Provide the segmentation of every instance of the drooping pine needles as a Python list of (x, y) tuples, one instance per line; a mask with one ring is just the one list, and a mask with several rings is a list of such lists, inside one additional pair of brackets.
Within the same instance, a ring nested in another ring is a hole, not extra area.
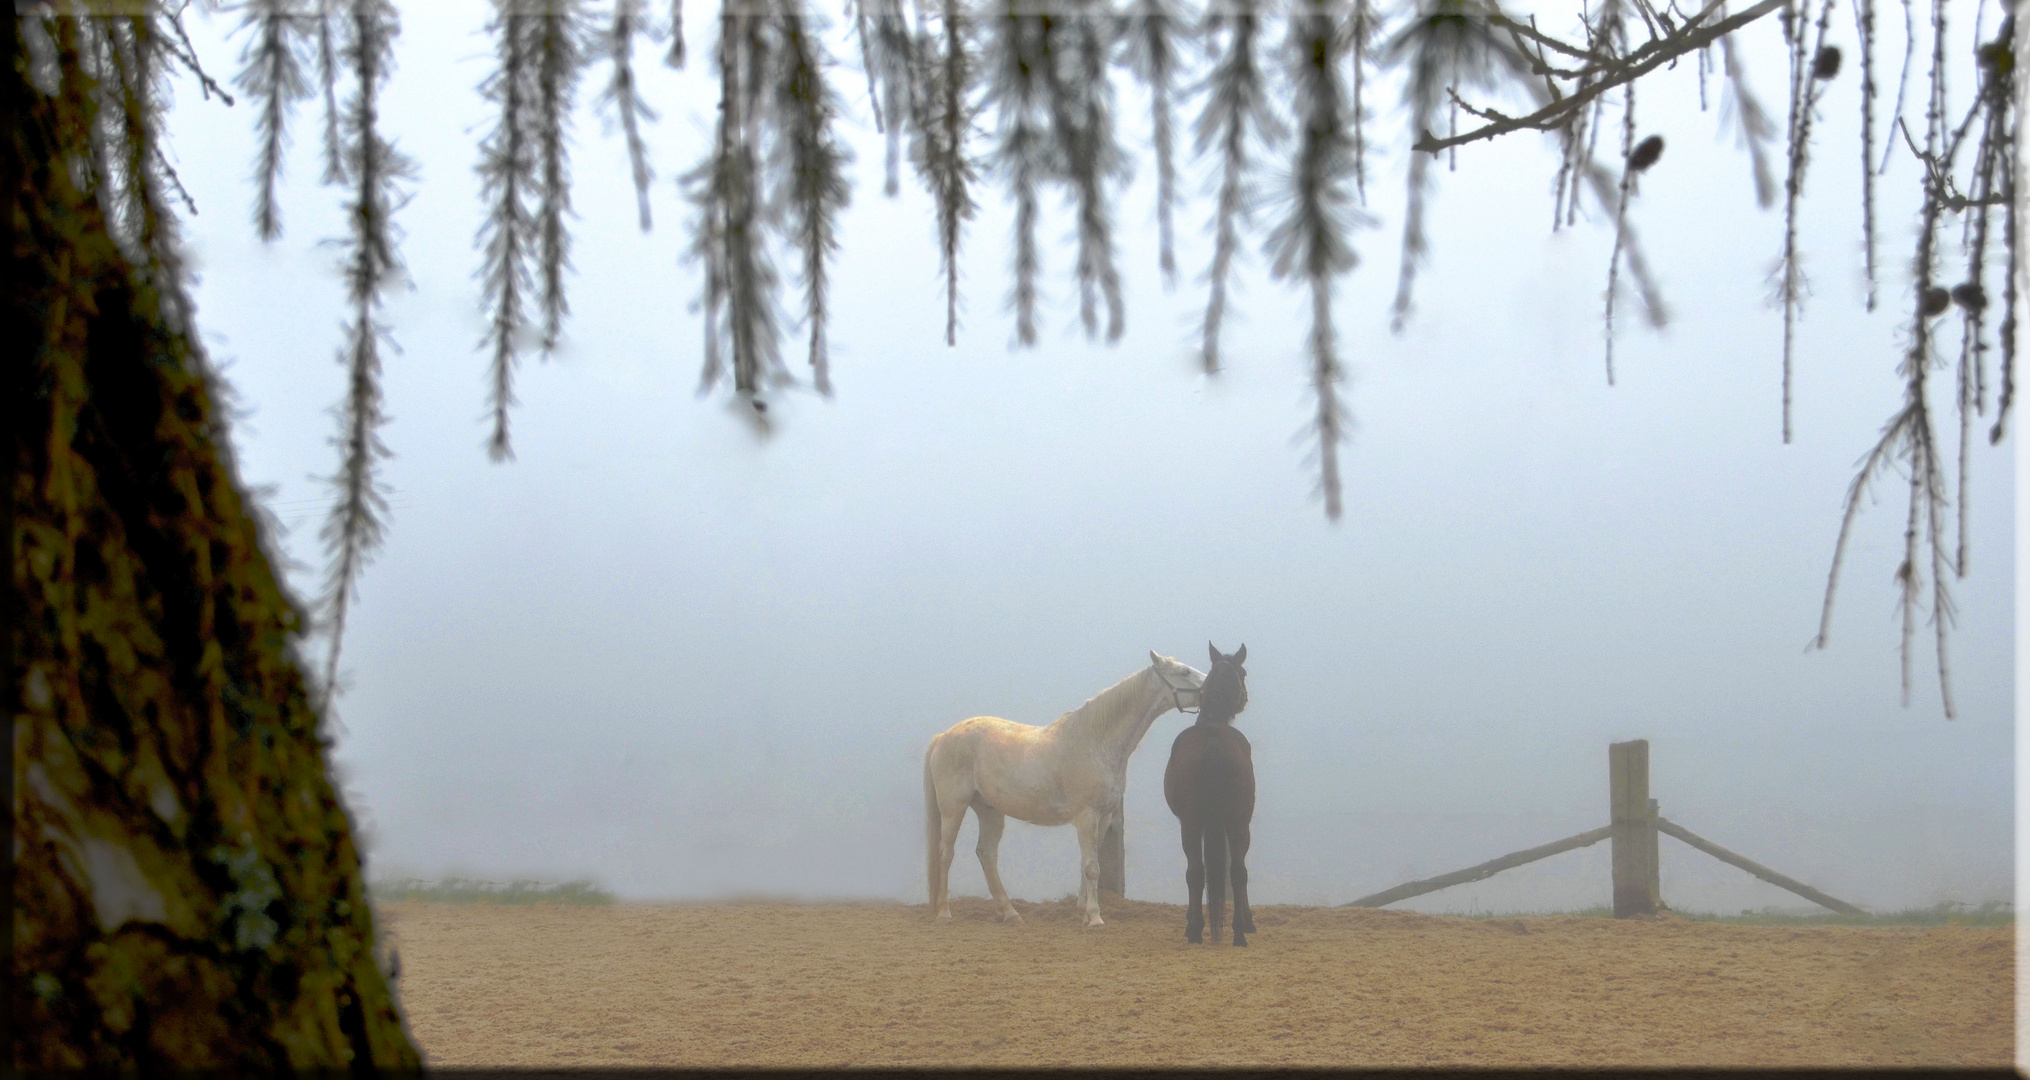
[[(1012, 307), (1017, 345), (1036, 344), (1042, 297), (1041, 208), (1053, 188), (1071, 203), (1074, 255), (1069, 268), (1085, 333), (1117, 340), (1126, 319), (1114, 223), (1128, 167), (1114, 106), (1120, 70), (1144, 87), (1155, 157), (1159, 263), (1167, 284), (1175, 268), (1172, 112), (1200, 94), (1192, 150), (1211, 157), (1216, 179), (1199, 355), (1207, 373), (1221, 369), (1221, 333), (1261, 174), (1277, 177), (1277, 212), (1264, 239), (1274, 273), (1309, 292), (1313, 320), (1306, 347), (1320, 480), (1330, 518), (1342, 513), (1337, 453), (1346, 414), (1332, 291), (1355, 261), (1349, 234), (1364, 223), (1371, 73), (1399, 71), (1411, 145), (1394, 325), (1409, 319), (1416, 269), (1427, 256), (1431, 156), (1520, 130), (1547, 134), (1558, 153), (1552, 224), (1575, 224), (1586, 195), (1614, 220), (1606, 333), (1625, 266), (1653, 326), (1668, 314), (1627, 216), (1645, 142), (1635, 142), (1634, 84), (1692, 57), (1724, 73), (1723, 119), (1737, 125), (1762, 205), (1774, 203), (1776, 124), (1750, 92), (1734, 35), (1775, 13), (1791, 52), (1782, 262), (1784, 435), (1790, 437), (1790, 380), (1803, 285), (1796, 227), (1816, 108), (1841, 66), (1828, 34), (1832, 0), (1710, 0), (1690, 11), (1645, 0), (1602, 0), (1582, 6), (1569, 34), (1511, 18), (1489, 0), (1417, 0), (1388, 11), (1367, 0), (1215, 0), (1197, 14), (1176, 0), (851, 0), (847, 19), (867, 81), (873, 122), (886, 135), (885, 187), (897, 191), (903, 147), (934, 204), (948, 344), (957, 344), (961, 245), (984, 171), (1004, 185), (1014, 206)], [(1973, 418), (1989, 408), (1989, 356), (1999, 353), (1991, 442), (2002, 439), (2013, 407), (2019, 277), (2017, 64), (2025, 44), (2006, 3), (2000, 31), (1977, 44), (1978, 85), (1962, 121), (1947, 119), (1944, 2), (1929, 4), (1930, 75), (1921, 147), (1902, 114), (1920, 38), (1919, 0), (1902, 0), (1907, 48), (1893, 108), (1875, 113), (1877, 0), (1854, 0), (1861, 88), (1862, 232), (1869, 307), (1875, 306), (1875, 179), (1900, 141), (1919, 162), (1924, 192), (1902, 402), (1850, 487), (1816, 644), (1822, 645), (1858, 501), (1884, 469), (1901, 466), (1912, 483), (1902, 570), (1906, 670), (1927, 573), (1942, 690), (1952, 712), (1945, 648), (1952, 607), (1945, 578), (1966, 572), (1966, 479)], [(725, 0), (714, 23), (720, 110), (705, 158), (680, 181), (693, 209), (689, 252), (703, 271), (704, 389), (721, 382), (763, 414), (766, 394), (793, 381), (778, 355), (785, 316), (775, 259), (794, 265), (813, 386), (829, 393), (828, 276), (850, 190), (849, 155), (835, 128), (848, 109), (822, 21), (804, 0)], [(401, 273), (392, 220), (407, 165), (379, 129), (378, 96), (390, 73), (396, 14), (389, 0), (253, 0), (245, 7), (238, 86), (255, 104), (254, 225), (264, 240), (280, 235), (279, 188), (294, 106), (322, 91), (324, 180), (347, 192), (348, 388), (341, 410), (340, 502), (324, 532), (331, 549), (326, 694), (336, 682), (338, 639), (359, 573), (380, 540), (382, 299)], [(485, 218), (479, 236), (493, 457), (508, 458), (515, 361), (531, 339), (556, 350), (568, 315), (570, 131), (578, 79), (595, 56), (613, 65), (602, 99), (625, 136), (640, 225), (649, 228), (652, 173), (640, 124), (656, 116), (635, 77), (634, 41), (668, 35), (667, 63), (686, 62), (681, 0), (657, 23), (644, 0), (610, 0), (597, 27), (590, 0), (494, 0), (494, 70), (480, 88), (497, 113), (479, 148)], [(48, 91), (91, 100), (93, 161), (84, 163), (120, 247), (162, 284), (169, 318), (187, 318), (170, 199), (182, 191), (156, 143), (162, 68), (196, 63), (168, 6), (143, 5), (139, 14), (36, 22), (57, 67)], [(1938, 317), (1955, 304), (1961, 333), (1954, 405), (1961, 417), (1958, 492), (1948, 493), (1924, 377), (1938, 361)], [(1614, 90), (1623, 103), (1619, 165), (1596, 156)], [(1947, 287), (1938, 237), (1958, 223), (1966, 278)], [(1998, 292), (2002, 310), (1991, 349), (1988, 306)]]

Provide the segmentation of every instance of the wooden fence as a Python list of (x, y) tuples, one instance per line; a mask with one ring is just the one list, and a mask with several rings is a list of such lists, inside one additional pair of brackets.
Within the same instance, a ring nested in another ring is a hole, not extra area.
[(1699, 836), (1659, 815), (1657, 801), (1649, 795), (1649, 745), (1647, 740), (1634, 740), (1609, 746), (1610, 823), (1606, 826), (1428, 879), (1409, 882), (1341, 905), (1352, 907), (1378, 907), (1452, 886), (1484, 879), (1501, 871), (1608, 839), (1612, 841), (1613, 906), (1616, 918), (1647, 916), (1664, 909), (1659, 886), (1658, 833), (1666, 834), (1722, 861), (1834, 911), (1861, 915), (1861, 909), (1799, 882)]

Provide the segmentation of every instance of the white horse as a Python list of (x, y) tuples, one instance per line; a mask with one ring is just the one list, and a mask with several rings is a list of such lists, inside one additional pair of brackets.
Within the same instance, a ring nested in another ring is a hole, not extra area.
[(932, 739), (926, 755), (924, 773), (930, 901), (939, 920), (950, 920), (949, 875), (957, 835), (966, 809), (971, 806), (979, 823), (978, 853), (988, 884), (1005, 921), (1021, 922), (997, 874), (998, 850), (1007, 815), (1039, 825), (1075, 824), (1082, 858), (1080, 899), (1087, 927), (1103, 926), (1098, 907), (1098, 849), (1124, 794), (1126, 763), (1156, 718), (1172, 709), (1195, 708), (1205, 676), (1186, 664), (1150, 652), (1151, 664), (1041, 728), (984, 715), (964, 720)]

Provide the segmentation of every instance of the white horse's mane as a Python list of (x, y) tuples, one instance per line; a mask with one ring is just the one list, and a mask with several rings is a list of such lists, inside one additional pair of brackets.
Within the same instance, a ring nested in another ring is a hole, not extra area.
[(1134, 691), (1134, 685), (1145, 676), (1153, 665), (1149, 665), (1125, 677), (1114, 685), (1095, 694), (1079, 707), (1062, 715), (1054, 724), (1068, 731), (1087, 730), (1102, 732), (1110, 731), (1119, 726), (1140, 703), (1139, 697)]

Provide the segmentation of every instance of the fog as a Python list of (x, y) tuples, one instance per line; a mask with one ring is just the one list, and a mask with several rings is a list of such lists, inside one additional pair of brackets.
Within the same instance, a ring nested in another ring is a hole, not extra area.
[[(1960, 718), (1943, 718), (1928, 627), (1920, 631), (1909, 707), (1900, 703), (1896, 585), (1907, 485), (1891, 476), (1857, 524), (1826, 652), (1810, 650), (1849, 478), (1902, 396), (1895, 374), (1913, 244), (1914, 161), (1900, 149), (1879, 189), (1883, 306), (1862, 308), (1856, 78), (1830, 85), (1800, 226), (1813, 291), (1798, 338), (1794, 443), (1781, 441), (1781, 319), (1764, 280), (1782, 244), (1781, 212), (1756, 210), (1748, 163), (1715, 110), (1701, 114), (1693, 68), (1644, 90), (1640, 126), (1670, 139), (1632, 212), (1674, 318), (1659, 334), (1623, 309), (1613, 388), (1604, 379), (1600, 312), (1612, 227), (1548, 230), (1555, 158), (1535, 135), (1467, 147), (1436, 177), (1430, 250), (1409, 328), (1390, 335), (1407, 151), (1391, 136), (1369, 179), (1370, 229), (1336, 302), (1351, 414), (1343, 521), (1326, 522), (1308, 457), (1304, 298), (1271, 279), (1252, 241), (1218, 378), (1198, 374), (1192, 349), (1209, 253), (1204, 161), (1181, 167), (1176, 289), (1156, 273), (1153, 163), (1116, 197), (1129, 329), (1112, 348), (1078, 334), (1068, 210), (1046, 203), (1045, 328), (1036, 349), (1009, 348), (1010, 212), (991, 177), (962, 262), (966, 300), (958, 348), (946, 348), (930, 202), (905, 171), (899, 197), (881, 195), (881, 152), (855, 71), (841, 71), (856, 164), (832, 299), (835, 399), (789, 393), (767, 439), (697, 386), (701, 343), (680, 176), (702, 155), (715, 104), (707, 19), (694, 19), (688, 71), (641, 63), (655, 169), (653, 233), (638, 232), (623, 143), (590, 109), (605, 68), (588, 73), (576, 122), (573, 312), (560, 354), (519, 369), (512, 464), (486, 459), (475, 143), (492, 122), (474, 89), (492, 64), (482, 4), (408, 4), (384, 129), (420, 166), (413, 199), (396, 215), (413, 288), (392, 298), (386, 375), (391, 529), (350, 617), (332, 738), (372, 877), (592, 878), (629, 900), (771, 894), (923, 901), (921, 760), (932, 735), (973, 714), (1044, 724), (1163, 653), (1204, 669), (1206, 641), (1247, 648), (1259, 800), (1250, 865), (1255, 903), (1336, 903), (1607, 823), (1607, 744), (1649, 738), (1653, 794), (1672, 821), (1843, 899), (1876, 909), (2012, 897), (2015, 440), (1973, 450), (1970, 575), (1957, 582), (1951, 658)], [(251, 227), (252, 110), (207, 100), (180, 82), (170, 149), (201, 214), (187, 225), (206, 345), (239, 394), (239, 467), (283, 522), (298, 595), (318, 593), (338, 402), (340, 192), (317, 184), (318, 105), (298, 113), (283, 204), (287, 235), (264, 247)], [(1609, 902), (1606, 844), (1400, 904), (1420, 911), (1553, 911)], [(1129, 765), (1128, 895), (1182, 903), (1182, 852), (1159, 789), (1168, 744), (1189, 718), (1161, 717)], [(1662, 894), (1678, 910), (1725, 911), (1805, 902), (1664, 838)], [(1051, 901), (1076, 890), (1073, 831), (1011, 824), (1002, 873), (1017, 898)], [(1781, 114), (1784, 68), (1774, 19), (1747, 31), (1753, 86)], [(217, 17), (191, 20), (198, 51), (215, 76), (234, 70), (239, 43)], [(1129, 149), (1147, 147), (1146, 103), (1123, 79), (1119, 113)], [(952, 877), (956, 894), (985, 895), (968, 822)]]

